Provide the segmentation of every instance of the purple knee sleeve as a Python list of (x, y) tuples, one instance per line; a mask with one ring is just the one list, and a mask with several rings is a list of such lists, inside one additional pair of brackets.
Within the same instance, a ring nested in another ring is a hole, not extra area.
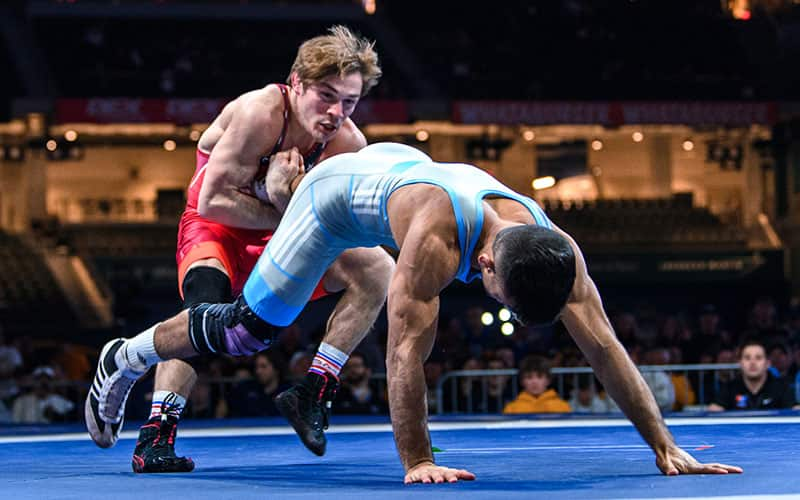
[(234, 356), (246, 356), (251, 355), (266, 349), (270, 346), (270, 340), (262, 341), (255, 337), (239, 322), (237, 325), (231, 328), (226, 327), (224, 341), (227, 353)]

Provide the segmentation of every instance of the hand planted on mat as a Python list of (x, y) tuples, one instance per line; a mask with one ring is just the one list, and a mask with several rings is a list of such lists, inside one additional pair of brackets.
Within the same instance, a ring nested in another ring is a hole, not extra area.
[(411, 468), (407, 473), (404, 480), (405, 484), (418, 483), (441, 483), (448, 482), (453, 483), (459, 480), (475, 480), (475, 474), (463, 469), (454, 469), (433, 464), (429, 462), (424, 462)]
[(676, 446), (672, 445), (668, 450), (665, 456), (657, 456), (656, 460), (656, 464), (663, 474), (668, 475), (691, 474), (716, 474), (741, 473), (744, 471), (740, 467), (717, 463), (711, 463), (705, 464), (699, 462), (687, 452)]

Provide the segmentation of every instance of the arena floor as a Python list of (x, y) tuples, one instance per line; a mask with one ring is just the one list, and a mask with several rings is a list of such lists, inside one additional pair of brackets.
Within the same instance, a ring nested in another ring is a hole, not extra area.
[(582, 498), (718, 498), (800, 498), (800, 417), (796, 413), (742, 418), (740, 412), (735, 419), (729, 416), (678, 418), (668, 420), (678, 443), (702, 461), (735, 464), (744, 468), (744, 475), (663, 477), (655, 467), (653, 455), (626, 420), (581, 418), (513, 420), (495, 418), (438, 420), (432, 423), (432, 438), (439, 464), (467, 468), (477, 474), (477, 481), (454, 484), (405, 486), (387, 419), (335, 419), (329, 434), (328, 454), (322, 458), (311, 455), (281, 420), (271, 419), (184, 423), (177, 450), (193, 458), (198, 466), (193, 473), (166, 475), (136, 475), (129, 465), (136, 433), (126, 430), (117, 446), (109, 450), (98, 449), (79, 426), (39, 427), (0, 427), (0, 497), (18, 499), (36, 498), (81, 499), (96, 497), (119, 499), (166, 498), (218, 499), (229, 498), (411, 498), (544, 498), (551, 500)]

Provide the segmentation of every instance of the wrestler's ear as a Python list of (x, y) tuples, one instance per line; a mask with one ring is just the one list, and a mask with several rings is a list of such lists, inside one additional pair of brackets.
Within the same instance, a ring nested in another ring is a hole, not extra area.
[(291, 87), (297, 94), (301, 94), (303, 91), (303, 84), (297, 72), (292, 72), (290, 76)]
[(482, 271), (484, 268), (490, 273), (495, 273), (495, 263), (493, 259), (486, 253), (482, 253), (478, 256), (477, 260)]

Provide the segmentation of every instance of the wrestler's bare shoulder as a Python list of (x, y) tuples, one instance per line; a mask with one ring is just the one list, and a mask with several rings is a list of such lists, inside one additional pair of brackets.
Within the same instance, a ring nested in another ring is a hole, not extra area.
[(205, 151), (211, 151), (228, 128), (235, 115), (238, 119), (242, 119), (250, 125), (255, 127), (271, 129), (270, 124), (281, 124), (284, 105), (282, 95), (277, 85), (271, 84), (263, 88), (248, 92), (239, 96), (227, 104), (201, 137), (198, 146)]
[(279, 109), (282, 113), (283, 107), (283, 98), (277, 85), (271, 84), (261, 88), (245, 93), (241, 95), (226, 105), (223, 110), (218, 119), (220, 121), (219, 125), (224, 128), (229, 124), (232, 117), (238, 113), (249, 113), (251, 112), (264, 113), (268, 116)]

